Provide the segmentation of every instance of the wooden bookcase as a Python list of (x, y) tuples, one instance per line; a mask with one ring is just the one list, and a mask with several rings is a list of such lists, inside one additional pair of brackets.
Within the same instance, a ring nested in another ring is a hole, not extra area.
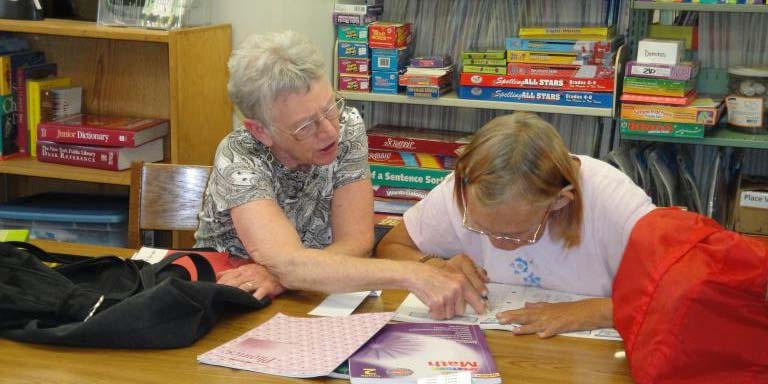
[[(21, 33), (29, 41), (32, 48), (45, 52), (47, 60), (58, 64), (59, 75), (72, 77), (73, 84), (84, 86), (83, 107), (85, 112), (92, 113), (164, 118), (170, 120), (170, 131), (165, 143), (165, 162), (184, 164), (211, 164), (218, 142), (232, 130), (232, 108), (226, 89), (228, 74), (227, 61), (231, 51), (231, 25), (225, 24), (166, 31), (100, 26), (93, 22), (47, 19), (42, 21), (0, 20), (0, 31)], [(39, 162), (29, 157), (0, 161), (0, 172), (3, 176), (2, 200), (43, 191), (67, 191), (128, 194), (131, 181), (130, 170), (115, 172)]]

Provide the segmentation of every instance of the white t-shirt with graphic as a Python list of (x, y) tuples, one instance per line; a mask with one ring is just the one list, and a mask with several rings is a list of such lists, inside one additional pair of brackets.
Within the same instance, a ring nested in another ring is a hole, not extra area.
[(562, 241), (553, 241), (547, 228), (539, 242), (510, 251), (495, 248), (486, 236), (462, 228), (462, 215), (453, 197), (454, 179), (452, 173), (425, 198), (405, 213), (404, 220), (409, 235), (422, 252), (449, 257), (462, 253), (467, 254), (478, 265), (486, 269), (492, 282), (533, 286), (586, 295), (606, 297), (611, 295), (612, 283), (633, 227), (641, 217), (655, 208), (649, 197), (624, 174), (605, 162), (586, 156), (576, 156), (581, 162), (580, 173), (583, 195), (584, 211), (581, 244), (565, 249)]

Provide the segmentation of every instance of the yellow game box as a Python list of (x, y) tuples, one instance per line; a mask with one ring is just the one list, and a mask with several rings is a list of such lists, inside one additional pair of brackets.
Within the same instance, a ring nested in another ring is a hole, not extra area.
[(687, 106), (678, 106), (647, 104), (643, 104), (623, 103), (621, 109), (621, 118), (625, 119), (636, 120), (655, 121), (675, 123), (686, 123), (710, 125), (715, 125), (718, 121), (722, 113), (724, 106), (723, 99), (703, 98), (697, 98), (694, 102)]

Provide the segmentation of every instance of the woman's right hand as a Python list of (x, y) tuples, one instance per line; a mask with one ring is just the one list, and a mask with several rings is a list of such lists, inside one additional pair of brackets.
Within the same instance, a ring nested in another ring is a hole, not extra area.
[(485, 269), (475, 264), (471, 258), (465, 254), (458, 254), (448, 259), (436, 258), (428, 260), (425, 264), (438, 268), (457, 273), (462, 273), (473, 287), (478, 292), (483, 296), (487, 296), (488, 292), (486, 284), (490, 282), (487, 273)]
[(464, 274), (454, 270), (455, 266), (448, 268), (437, 268), (429, 265), (417, 264), (414, 272), (411, 291), (429, 308), (429, 317), (436, 320), (449, 319), (455, 316), (464, 314), (468, 303), (477, 313), (481, 314), (485, 312), (485, 303), (481, 297), (481, 294)]

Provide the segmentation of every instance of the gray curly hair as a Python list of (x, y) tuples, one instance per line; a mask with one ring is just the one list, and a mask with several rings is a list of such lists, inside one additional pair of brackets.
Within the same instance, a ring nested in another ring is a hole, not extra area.
[(281, 94), (301, 91), (308, 92), (312, 82), (325, 77), (325, 65), (319, 50), (313, 45), (305, 35), (294, 31), (285, 31), (263, 35), (252, 35), (246, 38), (231, 55), (228, 64), (230, 75), (228, 85), (228, 92), (231, 100), (245, 117), (259, 122), (267, 127), (271, 127), (271, 117), (270, 112), (273, 103)]

